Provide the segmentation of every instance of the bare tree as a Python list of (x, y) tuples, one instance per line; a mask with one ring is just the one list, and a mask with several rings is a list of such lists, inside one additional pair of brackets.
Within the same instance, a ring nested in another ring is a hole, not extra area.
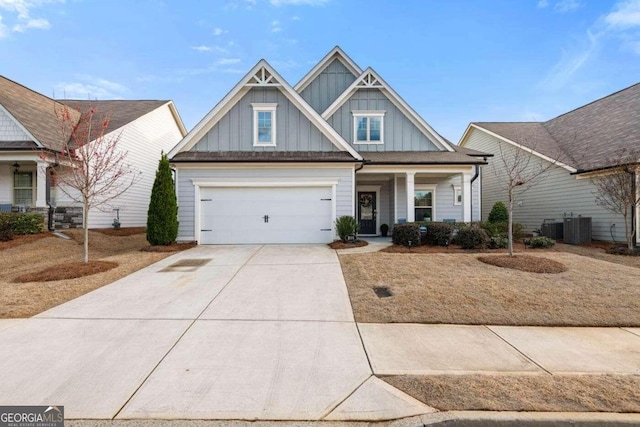
[(56, 114), (60, 121), (62, 151), (54, 174), (59, 188), (69, 199), (82, 204), (83, 210), (84, 262), (89, 262), (88, 231), (90, 208), (102, 208), (115, 198), (121, 195), (137, 182), (141, 173), (126, 162), (127, 152), (119, 149), (120, 135), (109, 132), (110, 115), (100, 113), (93, 107), (79, 116), (66, 106), (56, 108)]
[(607, 163), (620, 165), (604, 171), (592, 177), (592, 182), (596, 189), (594, 193), (596, 204), (615, 214), (621, 215), (624, 220), (626, 242), (629, 250), (633, 250), (635, 237), (637, 232), (635, 224), (631, 220), (632, 214), (640, 205), (640, 192), (636, 185), (640, 170), (640, 150), (623, 149), (615, 159), (610, 159)]
[(508, 224), (508, 250), (509, 256), (513, 256), (513, 214), (514, 204), (521, 195), (546, 178), (550, 170), (559, 163), (560, 154), (556, 155), (554, 159), (544, 160), (532, 154), (536, 149), (538, 137), (535, 131), (531, 137), (523, 136), (517, 139), (523, 143), (516, 148), (506, 142), (498, 141), (499, 153), (497, 161), (502, 170), (498, 170), (494, 162), (493, 170), (507, 195), (507, 207), (509, 215)]

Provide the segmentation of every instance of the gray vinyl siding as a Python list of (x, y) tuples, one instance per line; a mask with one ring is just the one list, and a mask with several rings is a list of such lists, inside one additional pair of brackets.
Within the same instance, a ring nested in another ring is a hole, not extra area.
[[(268, 88), (254, 87), (235, 105), (231, 109), (202, 139), (195, 144), (191, 151), (221, 152), (228, 151), (334, 151), (338, 150), (298, 108), (290, 102), (284, 94), (276, 88)], [(276, 147), (253, 147), (253, 122), (254, 112), (251, 103), (277, 103), (276, 116)]]
[(195, 204), (195, 188), (191, 180), (196, 178), (203, 179), (227, 179), (231, 178), (244, 179), (262, 179), (266, 180), (287, 178), (291, 179), (302, 178), (318, 178), (337, 179), (338, 183), (336, 191), (336, 216), (353, 215), (353, 167), (335, 168), (285, 168), (265, 168), (259, 167), (245, 168), (241, 167), (233, 168), (220, 168), (210, 167), (196, 168), (186, 167), (180, 168), (178, 165), (177, 191), (179, 208), (178, 212), (179, 222), (179, 229), (178, 240), (183, 241), (194, 240)]
[[(422, 184), (435, 186), (435, 221), (441, 221), (445, 219), (453, 219), (457, 222), (463, 222), (464, 216), (463, 205), (454, 205), (454, 186), (462, 186), (462, 179), (461, 174), (447, 178), (439, 178), (415, 177), (415, 184), (416, 187)], [(397, 220), (402, 219), (406, 220), (407, 216), (406, 201), (406, 177), (398, 177), (397, 180), (398, 185), (397, 192), (398, 201), (397, 206)], [(474, 221), (479, 217), (478, 209), (474, 207), (476, 213), (474, 213)], [(391, 181), (390, 190), (393, 194), (393, 181)], [(391, 221), (393, 219), (393, 210), (390, 214)], [(475, 196), (479, 196), (478, 191)], [(392, 205), (392, 210), (395, 206), (396, 205)]]
[(406, 199), (407, 201), (406, 183), (406, 179), (403, 175), (402, 177), (396, 177), (397, 193), (397, 209), (396, 222), (400, 222), (400, 220), (407, 221), (407, 206)]
[(472, 216), (471, 218), (472, 222), (479, 221), (481, 220), (481, 193), (480, 189), (481, 175), (481, 170), (479, 170), (480, 173), (476, 180), (472, 184)]
[(337, 59), (335, 59), (301, 92), (301, 96), (320, 114), (327, 108), (355, 81), (356, 77)]
[[(439, 151), (435, 144), (429, 140), (379, 89), (358, 89), (350, 99), (327, 120), (346, 141), (353, 145), (355, 149), (362, 152), (373, 151)], [(353, 130), (354, 122), (352, 112), (356, 110), (364, 110), (385, 111), (383, 127), (384, 127), (383, 144), (353, 144), (354, 140)]]
[[(377, 217), (378, 215), (380, 225), (384, 224), (391, 225), (393, 221), (393, 210), (391, 202), (393, 199), (393, 181), (384, 180), (378, 181), (367, 181), (357, 182), (356, 191), (371, 191), (369, 190), (361, 190), (360, 187), (373, 186), (380, 186), (379, 195), (379, 200), (377, 200)], [(376, 230), (377, 234), (380, 230)]]
[[(542, 180), (538, 181), (535, 186), (516, 198), (514, 209), (514, 220), (523, 224), (527, 232), (539, 229), (544, 219), (554, 219), (561, 222), (565, 215), (592, 217), (592, 239), (612, 241), (610, 228), (613, 223), (613, 236), (616, 241), (625, 242), (623, 218), (596, 205), (594, 193), (595, 188), (589, 179), (578, 179), (565, 169), (554, 165)], [(483, 166), (482, 177), (482, 217), (485, 221), (493, 205), (498, 201), (507, 202), (507, 194), (504, 182), (499, 176), (504, 176), (505, 168), (500, 159), (499, 139), (473, 128), (465, 145), (465, 147), (494, 154), (496, 156), (489, 159), (489, 165)], [(515, 147), (502, 142), (503, 152), (508, 156), (513, 154)], [(546, 161), (534, 156), (530, 164), (531, 169)]]

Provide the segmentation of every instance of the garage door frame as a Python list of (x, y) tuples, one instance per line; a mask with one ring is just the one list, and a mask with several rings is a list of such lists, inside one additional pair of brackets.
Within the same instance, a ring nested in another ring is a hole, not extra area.
[(287, 179), (267, 180), (254, 178), (240, 179), (236, 178), (232, 179), (191, 179), (194, 186), (194, 212), (195, 216), (194, 227), (194, 235), (198, 244), (201, 244), (201, 188), (281, 188), (304, 187), (331, 187), (331, 230), (332, 236), (336, 236), (335, 224), (336, 218), (336, 202), (338, 179), (303, 179), (299, 178), (291, 179)]

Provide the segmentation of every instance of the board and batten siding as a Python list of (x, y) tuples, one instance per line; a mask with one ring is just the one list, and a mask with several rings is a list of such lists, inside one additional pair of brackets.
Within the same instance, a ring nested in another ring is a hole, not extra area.
[[(357, 192), (364, 191), (362, 192), (373, 191), (365, 188), (368, 187), (379, 187), (379, 198), (376, 203), (376, 213), (379, 224), (380, 225), (384, 224), (391, 225), (393, 220), (392, 212), (393, 213), (392, 203), (393, 197), (393, 181), (385, 180), (378, 180), (370, 181), (368, 180), (358, 181), (356, 174), (356, 179), (357, 183), (356, 188)], [(380, 230), (376, 230), (377, 234)]]
[(300, 94), (304, 100), (308, 102), (317, 112), (321, 114), (354, 82), (356, 78), (344, 65), (340, 60), (334, 59)]
[(353, 216), (354, 203), (353, 190), (353, 166), (345, 167), (336, 167), (316, 168), (312, 166), (304, 167), (265, 167), (261, 166), (251, 167), (226, 167), (216, 168), (212, 166), (198, 167), (178, 167), (177, 182), (179, 228), (178, 241), (195, 241), (194, 228), (196, 214), (195, 209), (195, 189), (192, 179), (219, 179), (258, 180), (265, 181), (283, 179), (319, 179), (338, 180), (336, 191), (336, 218), (345, 215)]
[[(107, 138), (120, 134), (118, 145), (119, 149), (127, 152), (125, 161), (140, 173), (138, 181), (124, 193), (100, 208), (91, 208), (89, 214), (89, 228), (110, 228), (116, 215), (114, 208), (120, 208), (119, 215), (122, 227), (141, 227), (146, 226), (149, 203), (155, 175), (161, 155), (161, 151), (168, 152), (182, 139), (182, 135), (168, 105), (164, 105), (152, 111), (107, 135)], [(70, 200), (59, 189), (57, 206), (65, 206), (80, 205)]]
[[(379, 89), (359, 89), (326, 121), (348, 142), (353, 145), (355, 149), (361, 152), (376, 151), (439, 151), (435, 144), (428, 139), (406, 116), (403, 112), (398, 109)], [(383, 144), (354, 144), (354, 124), (353, 111), (385, 111), (383, 122)]]
[(0, 141), (30, 141), (32, 140), (20, 127), (13, 118), (8, 115), (1, 107), (0, 109)]
[[(559, 166), (552, 166), (542, 179), (524, 193), (516, 197), (514, 209), (514, 221), (523, 224), (526, 232), (540, 229), (542, 222), (546, 219), (554, 219), (560, 223), (565, 216), (580, 216), (592, 218), (592, 239), (611, 241), (612, 237), (619, 242), (625, 242), (623, 218), (608, 211), (595, 203), (594, 187), (590, 179), (578, 179), (567, 170)], [(498, 177), (505, 175), (505, 167), (500, 158), (500, 140), (478, 129), (472, 129), (465, 145), (468, 148), (494, 154), (495, 157), (489, 159), (489, 164), (482, 167), (482, 216), (485, 221), (497, 200), (507, 203), (507, 192), (503, 180)], [(502, 141), (503, 154), (511, 157), (517, 148)], [(542, 162), (546, 162), (534, 155), (529, 167), (534, 168)]]
[[(254, 151), (258, 152), (269, 151), (316, 151), (338, 151), (337, 147), (323, 135), (319, 129), (294, 105), (289, 100), (278, 88), (270, 88), (254, 87), (237, 102), (204, 137), (193, 146), (190, 151), (218, 152), (237, 151)], [(254, 111), (251, 103), (277, 103), (276, 112), (276, 147), (261, 147), (253, 145), (254, 141)]]

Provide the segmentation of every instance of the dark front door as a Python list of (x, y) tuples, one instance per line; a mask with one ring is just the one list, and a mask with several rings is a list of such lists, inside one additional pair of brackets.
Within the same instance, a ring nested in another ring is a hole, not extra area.
[(376, 225), (376, 208), (377, 204), (375, 192), (358, 192), (358, 219), (360, 227), (359, 234), (377, 234)]

